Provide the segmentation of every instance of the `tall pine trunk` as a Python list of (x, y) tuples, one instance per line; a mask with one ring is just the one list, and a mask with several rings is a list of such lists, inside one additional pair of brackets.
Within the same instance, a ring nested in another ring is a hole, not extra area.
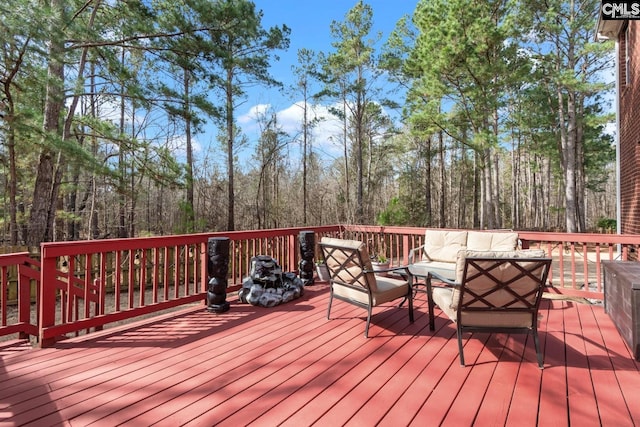
[(194, 178), (192, 137), (191, 126), (192, 119), (191, 114), (190, 91), (190, 71), (184, 68), (183, 72), (184, 95), (185, 93), (184, 100), (185, 133), (186, 143), (186, 159), (187, 163), (186, 168), (186, 214), (187, 232), (193, 232), (195, 228), (194, 184)]
[(226, 113), (227, 141), (227, 157), (228, 179), (228, 214), (227, 231), (235, 231), (235, 213), (234, 174), (234, 143), (235, 135), (233, 111), (233, 69), (227, 69), (226, 86)]
[[(53, 212), (56, 207), (55, 202), (57, 195), (54, 184), (55, 153), (46, 139), (50, 138), (54, 139), (60, 137), (60, 116), (64, 102), (64, 96), (62, 87), (64, 80), (63, 52), (64, 48), (59, 29), (63, 27), (55, 18), (51, 20), (49, 31), (51, 35), (48, 48), (47, 83), (44, 110), (43, 128), (45, 141), (39, 159), (34, 187), (34, 191), (27, 233), (25, 240), (28, 246), (39, 246), (40, 242), (53, 240)], [(61, 20), (63, 6), (61, 0), (51, 0), (50, 5), (54, 16)]]

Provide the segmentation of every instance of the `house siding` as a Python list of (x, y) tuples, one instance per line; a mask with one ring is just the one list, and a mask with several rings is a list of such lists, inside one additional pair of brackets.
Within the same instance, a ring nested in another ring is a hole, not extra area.
[[(639, 21), (629, 21), (628, 26), (619, 35), (619, 40), (620, 94), (620, 184), (621, 232), (625, 234), (640, 234), (640, 28)], [(627, 62), (627, 52), (630, 59)]]

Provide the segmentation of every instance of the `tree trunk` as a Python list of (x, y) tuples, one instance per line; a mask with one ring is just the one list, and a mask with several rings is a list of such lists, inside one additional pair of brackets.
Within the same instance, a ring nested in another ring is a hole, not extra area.
[(308, 205), (308, 177), (307, 179), (308, 171), (308, 158), (310, 150), (308, 148), (309, 138), (308, 108), (306, 87), (305, 85), (304, 93), (303, 116), (303, 151), (302, 155), (303, 169), (302, 183), (303, 199), (303, 215), (302, 222), (305, 227), (308, 223), (307, 215)]
[(348, 149), (347, 126), (347, 114), (346, 116), (347, 104), (346, 95), (343, 91), (343, 100), (342, 98), (343, 106), (343, 136), (344, 164), (345, 191), (344, 200), (345, 205), (344, 208), (344, 220), (348, 222), (351, 218), (350, 197), (351, 197), (350, 190), (350, 183), (349, 162)]
[[(64, 69), (62, 58), (64, 48), (60, 37), (53, 36), (49, 42), (47, 81), (44, 110), (43, 130), (45, 139), (39, 159), (34, 186), (34, 190), (27, 234), (24, 239), (28, 246), (39, 246), (40, 242), (52, 240), (53, 234), (50, 224), (51, 211), (56, 209), (55, 200), (57, 196), (54, 192), (54, 170), (56, 153), (51, 150), (46, 138), (60, 138), (60, 116), (64, 102), (64, 94), (62, 88), (64, 80)], [(51, 0), (51, 9), (57, 13), (63, 9), (61, 0)], [(52, 21), (50, 31), (54, 35), (62, 26)]]
[(493, 153), (492, 160), (493, 165), (492, 170), (492, 209), (494, 220), (493, 228), (496, 229), (502, 228), (503, 220), (501, 206), (502, 199), (500, 177), (500, 157), (497, 150), (491, 149)]
[[(10, 244), (15, 247), (18, 243), (18, 241), (17, 210), (17, 172), (16, 163), (15, 140), (15, 132), (11, 126), (7, 135), (7, 142), (9, 158), (9, 189), (10, 233)], [(10, 105), (10, 113), (13, 117), (13, 105)]]
[(447, 222), (446, 217), (446, 199), (447, 201), (446, 192), (446, 174), (444, 138), (442, 131), (438, 131), (438, 147), (439, 153), (440, 173), (441, 189), (440, 198), (439, 221), (439, 227), (443, 228), (446, 227)]
[[(126, 203), (127, 201), (125, 192), (126, 188), (126, 183), (125, 179), (127, 172), (125, 161), (126, 157), (124, 141), (121, 139), (118, 152), (118, 166), (120, 174), (118, 178), (118, 214), (117, 237), (122, 238), (127, 237), (126, 218)], [(119, 125), (120, 135), (125, 135), (125, 90), (124, 83), (121, 83), (120, 92), (120, 121)], [(121, 48), (121, 64), (125, 67), (125, 49)]]
[(430, 136), (426, 141), (425, 154), (425, 179), (424, 184), (425, 204), (426, 226), (431, 226), (433, 221), (433, 214), (431, 186), (432, 178), (432, 165), (431, 161), (432, 155), (432, 141)]
[(25, 43), (20, 50), (14, 65), (13, 69), (7, 71), (3, 78), (3, 99), (5, 107), (2, 112), (4, 120), (7, 126), (6, 135), (6, 142), (9, 160), (9, 175), (8, 179), (9, 201), (9, 211), (10, 221), (9, 225), (10, 243), (13, 246), (18, 245), (19, 235), (19, 231), (17, 219), (18, 215), (17, 196), (18, 177), (17, 170), (16, 145), (16, 114), (13, 96), (12, 87), (15, 78), (22, 63), (28, 43)]
[[(466, 150), (462, 147), (460, 147), (460, 156), (461, 172), (461, 176), (458, 182), (458, 195), (457, 197), (460, 201), (459, 211), (458, 218), (458, 224), (467, 224), (467, 217), (468, 207), (466, 202), (467, 200), (467, 196), (469, 180), (466, 179), (468, 171), (467, 156)], [(473, 206), (472, 211), (473, 213)]]
[(482, 154), (482, 171), (483, 183), (484, 209), (483, 207), (484, 217), (486, 222), (480, 225), (482, 228), (495, 229), (496, 227), (494, 191), (492, 172), (492, 156), (490, 148), (484, 148)]
[(473, 229), (480, 229), (483, 222), (482, 197), (482, 187), (480, 173), (479, 162), (479, 153), (476, 151), (474, 151), (473, 174)]
[(234, 190), (234, 140), (235, 136), (233, 112), (233, 70), (227, 70), (226, 87), (226, 116), (227, 138), (227, 157), (228, 179), (228, 214), (227, 231), (235, 231), (235, 208), (234, 203), (235, 199)]
[(576, 127), (575, 104), (575, 95), (569, 91), (567, 98), (567, 128), (565, 145), (563, 151), (564, 151), (565, 197), (565, 206), (566, 232), (571, 233), (578, 232), (577, 219), (577, 171), (576, 167), (577, 163), (576, 152)]
[(576, 142), (576, 168), (577, 172), (576, 189), (577, 224), (579, 232), (586, 232), (586, 214), (587, 210), (586, 203), (586, 192), (584, 152), (584, 137), (583, 133), (584, 129), (584, 125), (581, 118), (584, 117), (584, 96), (578, 95), (576, 106)]
[(357, 180), (356, 197), (356, 222), (362, 224), (364, 219), (363, 215), (364, 193), (364, 171), (363, 146), (364, 142), (363, 121), (363, 116), (362, 118), (364, 107), (360, 99), (358, 99), (356, 107), (355, 139), (356, 165)]
[(525, 188), (525, 186), (521, 183), (519, 173), (520, 175), (520, 146), (512, 133), (512, 151), (511, 156), (512, 160), (511, 183), (512, 181), (511, 194), (511, 226), (515, 229), (519, 229), (519, 210), (520, 200), (518, 190), (520, 187)]
[(17, 162), (15, 146), (16, 139), (15, 132), (15, 109), (11, 89), (11, 79), (7, 79), (4, 83), (4, 95), (6, 107), (5, 115), (4, 119), (8, 126), (6, 134), (6, 142), (9, 160), (9, 175), (8, 180), (10, 224), (9, 223), (10, 245), (17, 246), (19, 237), (17, 219), (17, 183), (18, 179), (17, 172)]
[(191, 128), (190, 93), (190, 76), (189, 71), (185, 69), (184, 72), (184, 85), (185, 103), (184, 107), (185, 123), (186, 153), (187, 168), (186, 169), (186, 201), (187, 205), (186, 212), (187, 232), (193, 232), (195, 225), (194, 189), (193, 166), (193, 154)]

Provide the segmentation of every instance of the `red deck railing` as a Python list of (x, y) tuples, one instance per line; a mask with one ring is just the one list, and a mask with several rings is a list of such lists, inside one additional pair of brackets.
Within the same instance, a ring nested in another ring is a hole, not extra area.
[[(32, 306), (37, 308), (37, 284), (39, 278), (34, 277), (38, 275), (33, 273), (38, 265), (37, 261), (32, 260), (28, 252), (22, 252), (13, 254), (0, 255), (0, 335), (18, 334), (19, 338), (25, 338), (31, 335), (37, 335), (37, 315), (32, 316)], [(16, 304), (10, 306), (9, 301), (15, 299)], [(32, 304), (32, 295), (34, 295), (34, 303)]]
[[(27, 253), (0, 256), (1, 287), (0, 304), (1, 316), (0, 335), (18, 334), (22, 338), (28, 335), (37, 336), (41, 345), (46, 346), (67, 335), (101, 328), (105, 325), (185, 304), (204, 301), (207, 281), (207, 240), (212, 237), (228, 237), (230, 242), (229, 292), (237, 289), (249, 271), (251, 257), (260, 254), (278, 259), (284, 271), (298, 271), (299, 257), (298, 237), (301, 230), (314, 230), (317, 242), (324, 235), (335, 235), (365, 241), (371, 254), (383, 253), (395, 265), (408, 263), (410, 250), (423, 244), (425, 228), (362, 226), (336, 226), (331, 226), (219, 233), (92, 241), (45, 243), (41, 245), (41, 261), (31, 260)], [(555, 259), (549, 280), (558, 292), (592, 298), (603, 299), (603, 288), (600, 260), (628, 260), (630, 249), (640, 245), (640, 235), (576, 234), (533, 232), (518, 232), (523, 247), (540, 247)], [(17, 287), (17, 301), (12, 301), (16, 314), (11, 321), (8, 316), (10, 287)], [(17, 277), (17, 283), (9, 283), (10, 277)]]

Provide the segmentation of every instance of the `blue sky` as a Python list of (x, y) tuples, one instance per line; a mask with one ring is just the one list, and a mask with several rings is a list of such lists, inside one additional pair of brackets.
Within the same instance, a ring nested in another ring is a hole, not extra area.
[[(263, 26), (267, 28), (272, 26), (285, 24), (291, 29), (290, 42), (290, 47), (287, 52), (281, 52), (281, 60), (273, 66), (272, 71), (275, 77), (286, 83), (288, 77), (291, 73), (291, 67), (297, 65), (297, 51), (302, 48), (327, 52), (333, 51), (331, 44), (330, 25), (332, 21), (344, 21), (346, 13), (356, 4), (357, 0), (329, 0), (315, 1), (293, 0), (253, 0), (257, 9), (264, 11)], [(381, 31), (383, 36), (380, 45), (385, 41), (399, 19), (404, 15), (412, 15), (418, 0), (367, 0), (366, 4), (370, 5), (373, 10), (374, 32)], [(267, 93), (264, 100), (256, 100), (260, 102), (268, 101), (273, 98)]]
[[(286, 85), (291, 84), (292, 66), (297, 66), (297, 53), (299, 49), (306, 48), (315, 51), (332, 52), (330, 26), (332, 21), (344, 21), (346, 13), (356, 4), (357, 0), (333, 0), (315, 1), (293, 0), (254, 0), (257, 9), (263, 11), (263, 27), (267, 28), (277, 25), (285, 24), (291, 29), (289, 50), (278, 53), (280, 61), (272, 65), (271, 74)], [(245, 135), (249, 138), (249, 145), (240, 156), (250, 155), (259, 133), (254, 117), (256, 111), (264, 111), (266, 105), (277, 112), (279, 121), (283, 129), (294, 135), (300, 127), (300, 108), (294, 105), (297, 100), (282, 94), (278, 89), (257, 87), (250, 92), (248, 100), (236, 111), (236, 115)], [(380, 49), (402, 15), (412, 15), (418, 0), (369, 0), (364, 2), (372, 7), (374, 28), (371, 35), (381, 31), (382, 37), (376, 49)], [(337, 125), (328, 120), (314, 132), (315, 147), (327, 156), (333, 157), (341, 151), (338, 144), (332, 147), (331, 140), (332, 128)]]

